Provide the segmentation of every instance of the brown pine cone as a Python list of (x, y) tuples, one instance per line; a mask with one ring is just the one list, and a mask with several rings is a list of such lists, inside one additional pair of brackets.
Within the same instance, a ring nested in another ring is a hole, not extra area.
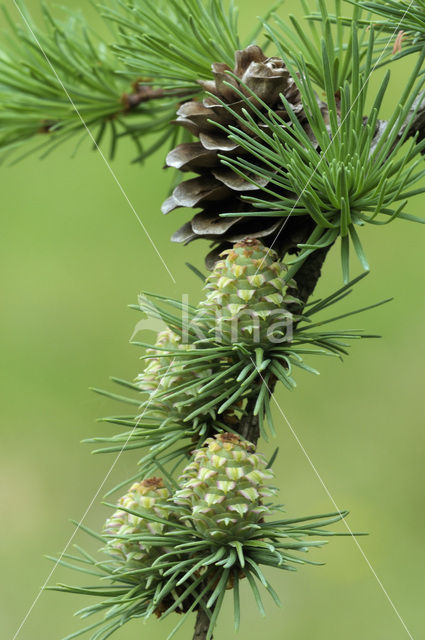
[[(183, 103), (177, 111), (176, 125), (185, 127), (199, 141), (181, 144), (169, 153), (165, 164), (184, 172), (191, 172), (199, 175), (180, 182), (161, 209), (166, 214), (178, 208), (201, 208), (200, 212), (173, 234), (172, 241), (186, 243), (198, 238), (210, 239), (216, 247), (207, 258), (207, 266), (211, 266), (221, 251), (232, 243), (247, 238), (261, 238), (266, 245), (272, 242), (285, 224), (285, 218), (259, 216), (251, 217), (238, 216), (227, 218), (220, 217), (221, 213), (238, 213), (252, 210), (250, 203), (242, 200), (241, 196), (259, 192), (259, 188), (241, 177), (221, 163), (218, 155), (243, 156), (249, 159), (249, 155), (228, 137), (215, 123), (226, 126), (239, 124), (237, 120), (218, 100), (225, 102), (238, 114), (247, 105), (232, 87), (238, 87), (259, 109), (265, 109), (248, 91), (226, 72), (231, 70), (226, 64), (214, 63), (212, 68), (215, 80), (201, 83), (206, 92), (213, 94), (202, 101), (191, 101)], [(283, 94), (300, 121), (307, 127), (299, 92), (292, 77), (280, 58), (267, 58), (258, 46), (253, 45), (236, 52), (234, 74), (263, 102), (285, 121), (290, 119), (280, 97)], [(306, 239), (310, 229), (310, 223), (303, 216), (303, 220), (291, 219), (275, 248), (282, 253)], [(265, 126), (252, 111), (260, 127)], [(268, 198), (263, 192), (262, 198)], [(264, 179), (261, 186), (266, 186)]]

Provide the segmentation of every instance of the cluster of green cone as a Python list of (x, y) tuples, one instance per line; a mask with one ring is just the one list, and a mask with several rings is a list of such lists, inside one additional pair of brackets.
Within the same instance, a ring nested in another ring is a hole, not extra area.
[(137, 309), (166, 323), (168, 328), (160, 333), (153, 348), (142, 342), (134, 343), (147, 349), (144, 358), (148, 364), (135, 383), (117, 380), (120, 384), (145, 395), (143, 399), (99, 392), (139, 407), (138, 414), (107, 417), (105, 421), (124, 426), (130, 429), (111, 437), (99, 438), (90, 441), (104, 444), (99, 452), (118, 452), (122, 450), (144, 449), (139, 476), (154, 473), (165, 464), (182, 462), (192, 449), (217, 432), (237, 432), (240, 421), (248, 410), (258, 416), (260, 434), (267, 439), (269, 431), (275, 433), (270, 404), (270, 393), (278, 380), (290, 391), (296, 386), (295, 371), (301, 369), (318, 373), (304, 358), (312, 356), (341, 356), (347, 353), (347, 341), (368, 336), (356, 331), (326, 330), (328, 320), (312, 321), (315, 315), (341, 299), (350, 292), (354, 281), (313, 305), (304, 305), (297, 299), (295, 282), (287, 278), (287, 266), (278, 260), (277, 254), (256, 240), (246, 240), (223, 252), (205, 283), (205, 298), (194, 308), (174, 300), (165, 300), (149, 295), (140, 296)]
[[(245, 578), (262, 613), (263, 609), (259, 586), (263, 585), (277, 603), (277, 595), (264, 575), (262, 565), (292, 571), (295, 564), (308, 562), (297, 554), (324, 543), (310, 538), (334, 535), (325, 528), (344, 517), (345, 513), (286, 519), (276, 515), (282, 508), (274, 502), (273, 471), (254, 445), (238, 434), (245, 414), (257, 415), (260, 435), (267, 436), (266, 424), (274, 431), (269, 398), (277, 380), (291, 390), (295, 385), (293, 370), (297, 368), (315, 371), (303, 361), (306, 355), (337, 355), (346, 353), (346, 339), (365, 337), (361, 332), (324, 330), (328, 320), (312, 322), (312, 316), (350, 294), (352, 283), (314, 304), (304, 305), (296, 296), (296, 284), (288, 278), (288, 271), (274, 252), (251, 238), (224, 251), (205, 284), (204, 298), (195, 308), (170, 300), (140, 296), (138, 309), (166, 323), (154, 346), (136, 343), (146, 348), (145, 369), (134, 382), (117, 381), (138, 393), (136, 398), (105, 394), (139, 407), (136, 415), (111, 417), (107, 421), (127, 426), (130, 430), (112, 437), (96, 439), (108, 444), (102, 451), (144, 450), (144, 454), (130, 490), (119, 500), (101, 535), (88, 531), (102, 542), (107, 559), (100, 562), (82, 551), (79, 565), (77, 556), (67, 556), (62, 562), (110, 582), (109, 586), (83, 587), (59, 586), (60, 590), (102, 596), (102, 601), (79, 612), (84, 617), (103, 612), (104, 618), (79, 632), (93, 631), (91, 640), (103, 640), (130, 619), (154, 614), (164, 617), (175, 611), (184, 614), (177, 627), (191, 611), (204, 610), (210, 621), (208, 635), (210, 640), (226, 591), (233, 590), (236, 628), (240, 625), (239, 582)], [(172, 476), (178, 467), (184, 469), (177, 483)]]
[(234, 598), (235, 628), (240, 626), (239, 584), (244, 580), (249, 584), (260, 611), (264, 612), (259, 588), (264, 587), (279, 605), (278, 596), (264, 575), (262, 567), (272, 566), (282, 570), (293, 570), (296, 564), (317, 564), (301, 556), (311, 548), (322, 546), (326, 541), (309, 539), (341, 535), (325, 529), (345, 517), (345, 512), (308, 517), (282, 519), (280, 506), (270, 502), (278, 490), (269, 484), (275, 476), (263, 456), (257, 452), (254, 445), (232, 433), (222, 433), (206, 440), (201, 448), (194, 451), (176, 486), (167, 489), (160, 478), (150, 478), (135, 484), (118, 502), (117, 509), (107, 521), (102, 536), (90, 532), (103, 542), (108, 561), (99, 562), (83, 552), (81, 558), (68, 555), (63, 562), (91, 575), (96, 574), (110, 581), (110, 586), (81, 588), (61, 585), (55, 588), (62, 591), (89, 594), (103, 597), (102, 603), (83, 609), (80, 613), (84, 618), (106, 610), (105, 618), (73, 634), (69, 639), (92, 630), (92, 639), (104, 639), (133, 617), (148, 617), (153, 614), (163, 618), (175, 611), (183, 615), (175, 631), (192, 611), (203, 607), (210, 621), (208, 635), (210, 640), (226, 592), (232, 590)]

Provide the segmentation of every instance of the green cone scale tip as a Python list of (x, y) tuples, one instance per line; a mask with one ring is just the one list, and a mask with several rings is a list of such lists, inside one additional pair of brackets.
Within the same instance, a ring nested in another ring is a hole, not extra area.
[(266, 247), (258, 240), (246, 239), (223, 252), (208, 280), (205, 289), (207, 294), (205, 300), (200, 303), (200, 317), (215, 321), (215, 331), (221, 331), (223, 342), (264, 342), (269, 336), (269, 331), (273, 326), (282, 332), (292, 317), (286, 306), (299, 301), (288, 293), (288, 287), (296, 286), (294, 281), (286, 282), (285, 278), (287, 271), (286, 265), (279, 261), (276, 252)]
[(128, 510), (137, 512), (141, 510), (164, 519), (168, 519), (167, 501), (169, 497), (169, 490), (164, 486), (161, 478), (153, 477), (132, 485), (127, 493), (119, 499), (117, 506), (118, 508), (106, 522), (103, 533), (110, 538), (103, 550), (117, 561), (121, 563), (135, 562), (139, 565), (148, 565), (162, 553), (160, 549), (148, 546), (138, 541), (135, 537), (139, 535), (161, 535), (164, 531), (164, 524), (147, 519), (129, 512)]
[(234, 434), (224, 432), (206, 440), (203, 447), (194, 452), (192, 461), (185, 469), (180, 479), (181, 489), (174, 495), (174, 502), (179, 505), (189, 507), (191, 511), (191, 519), (196, 529), (215, 540), (232, 539), (242, 540), (252, 535), (253, 528), (272, 510), (262, 502), (277, 492), (266, 484), (274, 477), (263, 456), (255, 452), (255, 446)]

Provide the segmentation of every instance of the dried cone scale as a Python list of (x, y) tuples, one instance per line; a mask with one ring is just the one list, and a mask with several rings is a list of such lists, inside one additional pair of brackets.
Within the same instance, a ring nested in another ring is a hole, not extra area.
[[(239, 176), (220, 162), (219, 154), (225, 155), (240, 156), (245, 153), (237, 144), (229, 140), (226, 135), (215, 123), (227, 126), (237, 124), (237, 120), (218, 100), (225, 102), (235, 111), (240, 113), (246, 104), (228, 83), (236, 87), (239, 82), (226, 72), (231, 70), (226, 64), (216, 63), (212, 65), (214, 81), (200, 82), (204, 89), (212, 95), (205, 98), (202, 102), (193, 100), (182, 104), (178, 110), (175, 125), (185, 127), (198, 141), (181, 144), (169, 153), (165, 164), (184, 172), (195, 172), (197, 177), (182, 181), (163, 205), (163, 213), (168, 213), (178, 208), (201, 208), (200, 212), (173, 235), (173, 241), (187, 243), (197, 238), (209, 239), (220, 245), (218, 252), (232, 243), (248, 237), (263, 238), (265, 242), (271, 236), (275, 237), (285, 220), (274, 217), (241, 217), (221, 218), (220, 213), (236, 213), (250, 210), (250, 205), (242, 200), (241, 196), (251, 194), (259, 188)], [(270, 108), (286, 121), (290, 119), (279, 95), (283, 94), (302, 124), (305, 120), (299, 92), (294, 81), (280, 58), (267, 58), (258, 46), (253, 45), (236, 53), (233, 73)], [(300, 224), (298, 220), (291, 220), (291, 224), (284, 234), (295, 233)], [(218, 255), (215, 251), (207, 263), (211, 267)], [(240, 84), (239, 89), (248, 95), (252, 95)]]

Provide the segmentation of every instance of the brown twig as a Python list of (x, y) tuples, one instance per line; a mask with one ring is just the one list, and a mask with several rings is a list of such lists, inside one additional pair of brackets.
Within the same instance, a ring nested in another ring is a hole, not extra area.
[(190, 95), (190, 91), (186, 90), (166, 90), (162, 88), (155, 88), (151, 85), (135, 82), (133, 85), (133, 93), (124, 93), (121, 98), (121, 101), (124, 105), (125, 112), (131, 111), (137, 108), (141, 104), (154, 100), (162, 99), (166, 97), (179, 98), (188, 98)]
[[(418, 134), (418, 141), (424, 140), (425, 136), (425, 100), (422, 94), (415, 102), (412, 107), (408, 119), (408, 123), (411, 116), (414, 111), (418, 107), (416, 114), (412, 122), (410, 122), (408, 132), (408, 136), (412, 137)], [(417, 106), (419, 101), (419, 107)]]
[(204, 609), (201, 606), (198, 611), (195, 627), (193, 638), (193, 640), (205, 640), (207, 636), (210, 622), (210, 618)]

